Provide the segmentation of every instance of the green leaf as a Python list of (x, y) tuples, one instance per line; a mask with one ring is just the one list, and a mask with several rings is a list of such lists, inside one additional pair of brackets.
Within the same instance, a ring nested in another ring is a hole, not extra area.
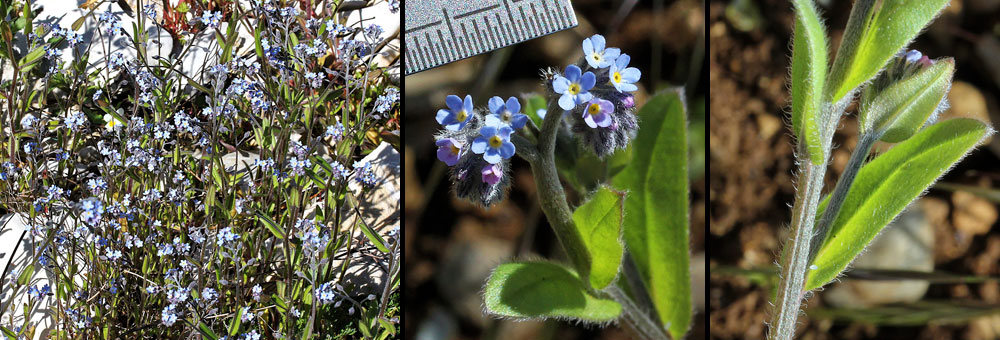
[(202, 321), (199, 325), (199, 329), (200, 333), (208, 339), (212, 340), (216, 340), (219, 338), (209, 326), (203, 322)]
[(12, 331), (11, 330), (6, 328), (7, 327), (0, 326), (0, 332), (4, 333), (3, 334), (11, 339), (15, 339), (17, 338), (17, 334)]
[(384, 253), (388, 253), (389, 250), (380, 236), (365, 223), (361, 219), (359, 214), (358, 225), (366, 237), (375, 245), (377, 249)]
[(822, 162), (825, 156), (824, 147), (822, 140), (821, 128), (823, 120), (822, 114), (822, 93), (826, 78), (828, 51), (824, 27), (820, 22), (812, 0), (794, 0), (796, 12), (793, 42), (791, 91), (792, 95), (792, 122), (794, 134), (800, 139), (800, 143), (805, 143), (811, 161), (815, 164)]
[(536, 94), (529, 94), (522, 97), (524, 101), (523, 109), (523, 113), (527, 115), (535, 124), (536, 126), (541, 127), (542, 123), (542, 117), (539, 116), (537, 111), (540, 109), (546, 109), (546, 102), (544, 97), (540, 95)]
[(241, 320), (244, 313), (244, 308), (238, 308), (236, 314), (232, 320), (231, 319), (230, 325), (228, 330), (230, 336), (234, 336), (239, 333), (239, 331), (241, 324)]
[[(944, 121), (928, 127), (907, 140), (897, 145), (861, 168), (845, 199), (842, 207), (830, 229), (830, 235), (818, 252), (813, 263), (816, 267), (809, 274), (805, 289), (810, 290), (820, 287), (835, 278), (873, 239), (876, 235), (908, 205), (925, 191), (936, 180), (993, 131), (983, 123), (977, 120), (960, 118)], [(829, 200), (828, 196), (820, 205), (817, 216), (821, 216)]]
[(924, 0), (918, 1), (896, 0), (856, 0), (854, 5), (833, 66), (826, 92), (827, 99), (832, 102), (838, 102), (847, 94), (876, 75), (898, 51), (904, 47), (943, 10), (950, 0)]
[(632, 143), (632, 159), (628, 166), (613, 179), (615, 188), (628, 190), (625, 207), (624, 232), (626, 244), (648, 289), (662, 324), (667, 325), (674, 339), (682, 338), (689, 327), (692, 313), (689, 266), (687, 147), (685, 107), (683, 90), (676, 89), (662, 92), (655, 96), (639, 110), (638, 115), (642, 122), (636, 138)]
[(623, 248), (621, 242), (621, 232), (624, 210), (625, 193), (611, 190), (606, 187), (601, 187), (589, 200), (575, 210), (573, 214), (574, 225), (578, 228), (590, 255), (589, 285), (596, 289), (603, 289), (613, 281), (618, 274), (623, 254)]
[(589, 291), (576, 273), (570, 269), (555, 263), (540, 261), (533, 262), (518, 262), (503, 264), (496, 268), (486, 284), (484, 295), (486, 309), (489, 314), (520, 319), (554, 318), (579, 320), (587, 322), (607, 322), (615, 319), (622, 313), (622, 307), (615, 301), (598, 297)]
[(881, 140), (894, 143), (902, 141), (913, 135), (927, 120), (933, 113), (938, 111), (939, 105), (950, 88), (954, 71), (954, 62), (951, 58), (936, 61), (932, 66), (921, 70), (906, 79), (898, 81), (884, 90), (880, 91), (873, 100), (866, 100), (869, 95), (863, 95), (862, 106), (859, 116), (859, 122), (863, 131), (874, 132), (882, 132)]
[(284, 239), (284, 236), (280, 228), (278, 227), (276, 222), (267, 215), (259, 211), (256, 214), (258, 218), (265, 226), (276, 238), (280, 239)]
[(24, 269), (19, 276), (17, 280), (18, 285), (27, 285), (35, 271), (34, 268), (34, 264), (28, 264)]

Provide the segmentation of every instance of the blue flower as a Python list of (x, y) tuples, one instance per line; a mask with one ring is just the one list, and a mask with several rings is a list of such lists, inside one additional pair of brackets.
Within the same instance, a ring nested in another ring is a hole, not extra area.
[(162, 310), (161, 317), (163, 324), (167, 326), (172, 326), (176, 322), (178, 318), (175, 312), (176, 305), (172, 304)]
[(449, 109), (442, 109), (438, 111), (436, 119), (440, 124), (444, 125), (447, 130), (456, 131), (463, 129), (468, 122), (468, 120), (473, 110), (472, 98), (470, 94), (465, 97), (464, 104), (461, 98), (455, 95), (450, 95), (446, 97), (446, 103)]
[(143, 6), (143, 12), (146, 16), (155, 21), (157, 14), (155, 8), (155, 6), (151, 4), (148, 4)]
[(86, 123), (86, 119), (85, 115), (81, 112), (74, 112), (68, 117), (64, 121), (65, 126), (72, 131), (79, 131)]
[(213, 28), (218, 27), (219, 24), (222, 18), (222, 13), (215, 11), (203, 11), (200, 20), (207, 26)]
[(639, 80), (641, 73), (637, 68), (631, 67), (627, 67), (630, 60), (630, 57), (626, 54), (621, 54), (610, 67), (609, 74), (610, 82), (619, 92), (632, 91), (637, 91), (637, 86), (633, 84)]
[(596, 76), (591, 72), (587, 72), (581, 76), (581, 69), (574, 65), (568, 65), (563, 75), (557, 75), (553, 82), (553, 90), (557, 93), (562, 94), (559, 100), (559, 105), (563, 110), (572, 110), (576, 105), (589, 101), (594, 96), (588, 92), (596, 84)]
[(524, 114), (519, 113), (521, 108), (519, 102), (515, 97), (510, 97), (505, 104), (501, 97), (495, 96), (490, 99), (488, 104), (491, 112), (504, 123), (516, 130), (523, 128), (527, 121), (528, 117)]
[(88, 225), (95, 226), (99, 222), (104, 212), (104, 208), (102, 202), (97, 198), (92, 197), (87, 199), (82, 200), (80, 206), (82, 211), (79, 218), (83, 219)]
[(484, 158), (488, 163), (493, 164), (499, 163), (503, 159), (508, 159), (515, 154), (515, 147), (509, 140), (510, 136), (513, 131), (511, 127), (505, 125), (496, 116), (487, 116), (485, 126), (479, 129), (481, 135), (474, 140), (471, 147), (472, 151), (477, 154), (484, 154)]
[(590, 66), (594, 68), (602, 68), (610, 66), (614, 60), (620, 55), (620, 49), (616, 48), (605, 48), (606, 41), (604, 37), (600, 35), (595, 35), (590, 38), (585, 39), (583, 42), (583, 49), (587, 61)]

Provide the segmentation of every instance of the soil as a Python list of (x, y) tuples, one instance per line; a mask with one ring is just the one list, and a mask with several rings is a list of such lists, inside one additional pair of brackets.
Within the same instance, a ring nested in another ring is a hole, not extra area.
[[(709, 5), (710, 124), (709, 141), (709, 245), (710, 267), (773, 268), (786, 236), (791, 204), (794, 200), (795, 164), (792, 148), (793, 139), (787, 128), (788, 93), (787, 82), (792, 21), (791, 3), (783, 0), (751, 1), (762, 15), (755, 21), (752, 14), (727, 12), (727, 5), (742, 1), (711, 1)], [(954, 110), (943, 116), (970, 116), (970, 107), (980, 107), (977, 119), (997, 121), (998, 79), (990, 75), (992, 61), (977, 49), (977, 42), (990, 36), (997, 24), (996, 13), (982, 12), (985, 1), (954, 1), (941, 17), (912, 46), (933, 57), (951, 55), (956, 58), (956, 87), (950, 97), (963, 111)], [(962, 192), (931, 189), (923, 206), (935, 232), (935, 270), (953, 273), (997, 276), (1000, 272), (1000, 231), (996, 231), (996, 203)], [(710, 338), (715, 339), (764, 339), (766, 332), (765, 322), (771, 299), (770, 287), (744, 277), (718, 273), (710, 276), (709, 297)], [(985, 317), (958, 324), (934, 324), (910, 327), (892, 327), (805, 317), (800, 317), (798, 336), (803, 339), (978, 339), (1000, 337), (1000, 317)], [(995, 138), (992, 144), (981, 148), (957, 165), (942, 181), (992, 188), (1000, 178), (996, 166), (999, 162)], [(932, 284), (924, 299), (1000, 303), (1000, 287), (995, 283), (976, 284)], [(829, 190), (844, 167), (857, 139), (852, 107), (833, 140), (839, 147), (834, 151), (826, 182)], [(850, 11), (851, 1), (832, 1), (833, 6), (820, 6), (831, 41), (831, 53), (835, 52)], [(808, 298), (807, 308), (823, 307), (822, 292)], [(748, 19), (751, 29), (743, 29)]]

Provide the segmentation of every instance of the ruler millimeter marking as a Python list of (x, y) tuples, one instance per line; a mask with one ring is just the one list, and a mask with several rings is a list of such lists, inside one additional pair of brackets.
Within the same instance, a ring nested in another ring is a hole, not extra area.
[(455, 61), (577, 26), (578, 22), (569, 0), (415, 0), (407, 4), (405, 9), (404, 52), (404, 75), (408, 75)]

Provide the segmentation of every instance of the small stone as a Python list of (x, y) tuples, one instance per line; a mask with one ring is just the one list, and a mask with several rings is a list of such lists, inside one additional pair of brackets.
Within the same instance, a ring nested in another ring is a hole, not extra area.
[(965, 191), (957, 191), (952, 194), (952, 201), (954, 209), (952, 213), (952, 220), (953, 224), (958, 231), (965, 233), (969, 236), (979, 235), (987, 233), (998, 218), (998, 213), (995, 206), (989, 201), (985, 199)]

